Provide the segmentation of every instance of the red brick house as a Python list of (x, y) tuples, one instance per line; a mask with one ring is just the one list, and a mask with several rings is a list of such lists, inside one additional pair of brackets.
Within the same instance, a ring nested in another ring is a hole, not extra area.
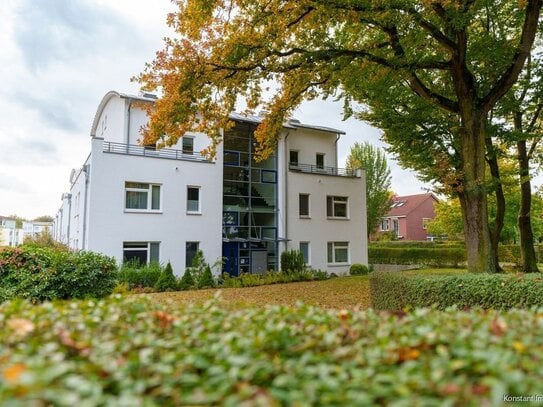
[(434, 205), (438, 202), (437, 197), (431, 193), (403, 196), (394, 196), (392, 202), (391, 208), (387, 215), (382, 218), (378, 228), (377, 235), (384, 232), (393, 231), (398, 239), (405, 240), (433, 240), (433, 237), (428, 235), (426, 228), (427, 222), (435, 217)]

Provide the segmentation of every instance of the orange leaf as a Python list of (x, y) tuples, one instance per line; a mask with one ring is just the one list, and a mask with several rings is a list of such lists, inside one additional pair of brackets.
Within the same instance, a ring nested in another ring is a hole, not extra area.
[(22, 363), (16, 363), (7, 368), (3, 371), (3, 376), (6, 382), (11, 383), (9, 384), (14, 384), (18, 382), (20, 377), (26, 370), (26, 366)]

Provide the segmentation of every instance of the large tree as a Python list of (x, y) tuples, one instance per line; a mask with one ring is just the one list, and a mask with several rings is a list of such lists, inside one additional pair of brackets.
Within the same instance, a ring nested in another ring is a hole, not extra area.
[(384, 152), (370, 143), (365, 142), (363, 143), (355, 143), (351, 148), (347, 161), (347, 168), (352, 169), (363, 169), (365, 172), (366, 190), (367, 224), (367, 237), (376, 230), (381, 218), (387, 213), (390, 208), (391, 202), (391, 173)]
[(169, 16), (169, 24), (180, 36), (167, 39), (165, 48), (138, 78), (145, 90), (161, 89), (162, 96), (155, 105), (145, 137), (146, 141), (156, 141), (166, 133), (172, 144), (188, 130), (204, 130), (217, 142), (220, 128), (228, 127), (228, 113), (234, 109), (239, 95), (246, 98), (250, 110), (260, 105), (267, 83), (274, 82), (279, 90), (265, 106), (270, 113), (257, 129), (255, 136), (259, 142), (258, 152), (263, 158), (274, 150), (284, 120), (302, 100), (339, 93), (346, 99), (373, 105), (366, 92), (375, 78), (388, 76), (404, 83), (419, 97), (457, 118), (459, 129), (459, 195), (462, 207), (470, 271), (496, 271), (496, 262), (492, 254), (488, 224), (485, 182), (486, 128), (488, 113), (516, 81), (533, 44), (543, 0), (510, 1), (456, 0), (205, 0), (178, 1), (179, 10)]

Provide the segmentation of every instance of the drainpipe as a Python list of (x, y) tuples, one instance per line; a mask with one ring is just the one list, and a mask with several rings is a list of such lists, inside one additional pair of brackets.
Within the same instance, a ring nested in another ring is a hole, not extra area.
[(128, 99), (127, 117), (126, 136), (126, 145), (127, 153), (128, 153), (130, 137), (130, 132), (131, 112), (131, 108), (133, 101), (132, 99)]
[(339, 167), (338, 160), (338, 148), (337, 144), (342, 134), (338, 133), (335, 142), (335, 163), (336, 171)]
[(85, 250), (86, 240), (87, 215), (87, 203), (89, 179), (89, 171), (90, 167), (89, 164), (85, 164), (82, 169), (85, 174), (85, 185), (84, 204), (83, 225), (82, 246), (82, 250)]
[(291, 132), (287, 132), (284, 141), (284, 151), (285, 151), (284, 155), (285, 159), (284, 172), (284, 177), (285, 183), (284, 187), (285, 201), (284, 215), (285, 223), (285, 250), (287, 250), (288, 240), (288, 177), (289, 169), (288, 146), (288, 137)]
[(68, 216), (67, 235), (67, 243), (69, 247), (70, 245), (70, 226), (72, 221), (71, 216), (71, 212), (72, 200), (71, 202), (72, 194), (70, 193), (67, 194), (68, 204)]

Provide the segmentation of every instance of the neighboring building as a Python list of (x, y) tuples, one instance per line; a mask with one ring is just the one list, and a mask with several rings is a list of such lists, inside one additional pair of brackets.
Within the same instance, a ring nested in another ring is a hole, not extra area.
[(0, 216), (0, 246), (10, 246), (14, 247), (22, 244), (24, 238), (22, 229), (16, 229), (16, 219)]
[(24, 238), (35, 237), (42, 233), (47, 232), (53, 234), (53, 222), (47, 222), (27, 221), (23, 221), (23, 228)]
[(392, 201), (391, 208), (385, 217), (382, 217), (377, 234), (385, 232), (394, 232), (396, 238), (404, 240), (433, 240), (433, 236), (427, 234), (427, 222), (435, 217), (434, 204), (439, 201), (434, 194), (430, 193), (422, 194), (404, 196), (394, 196)]
[(230, 115), (236, 126), (224, 133), (215, 160), (211, 161), (198, 153), (210, 143), (204, 134), (187, 134), (175, 146), (158, 150), (153, 146), (138, 145), (139, 130), (148, 121), (141, 104), (154, 103), (153, 95), (133, 96), (112, 91), (106, 94), (99, 106), (91, 128), (91, 152), (81, 169), (73, 170), (70, 176), (70, 191), (62, 195), (62, 204), (55, 221), (55, 238), (73, 248), (96, 251), (115, 257), (119, 262), (129, 260), (171, 262), (175, 273), (179, 275), (190, 265), (197, 250), (201, 248), (209, 264), (223, 258), (223, 270), (235, 275), (244, 272), (259, 273), (278, 268), (280, 253), (287, 249), (300, 249), (311, 266), (339, 274), (347, 272), (351, 263), (367, 263), (365, 181), (362, 171), (350, 172), (337, 168), (337, 141), (343, 132), (330, 128), (306, 125), (296, 121), (286, 123), (275, 154), (261, 162), (255, 162), (253, 132), (262, 118)]

